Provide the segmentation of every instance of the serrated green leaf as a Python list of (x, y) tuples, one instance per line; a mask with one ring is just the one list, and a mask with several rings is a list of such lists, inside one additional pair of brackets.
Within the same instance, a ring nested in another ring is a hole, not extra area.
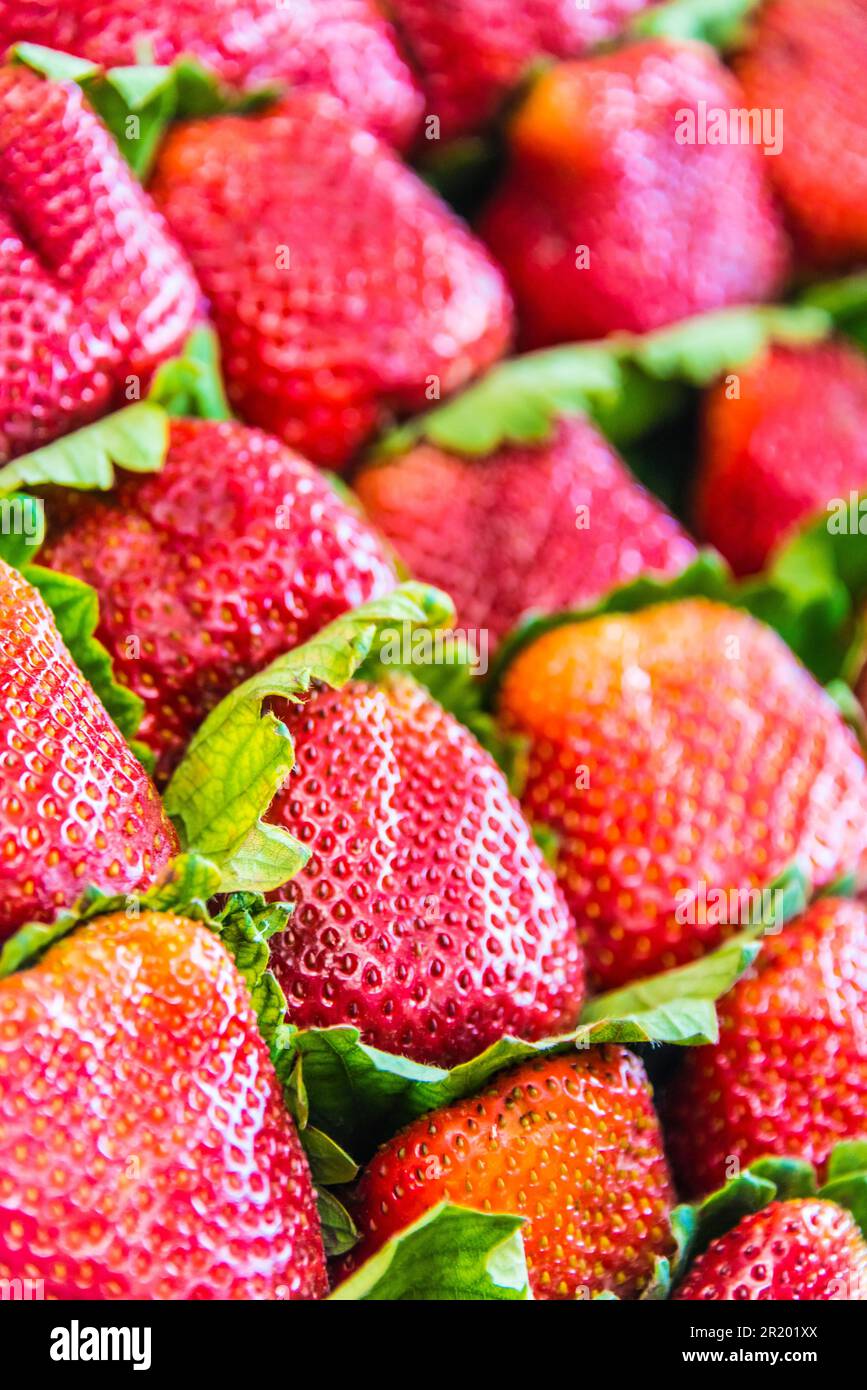
[(59, 633), (77, 666), (91, 686), (122, 734), (129, 739), (137, 732), (144, 710), (143, 701), (129, 689), (115, 681), (112, 659), (108, 651), (94, 635), (99, 622), (99, 607), (97, 594), (88, 584), (74, 577), (36, 565), (28, 565), (21, 573), (41, 594), (53, 614)]
[(0, 495), (8, 495), (23, 487), (37, 487), (52, 484), (86, 490), (108, 490), (115, 484), (115, 467), (138, 473), (156, 473), (162, 468), (168, 446), (169, 421), (165, 411), (150, 401), (140, 401), (30, 453), (17, 458), (0, 469)]
[(830, 317), (815, 306), (790, 306), (768, 305), (729, 308), (698, 316), (629, 340), (628, 355), (633, 362), (651, 376), (663, 380), (682, 380), (697, 388), (707, 386), (728, 371), (750, 363), (771, 343), (797, 346), (814, 342), (827, 336), (831, 328)]
[(232, 418), (221, 376), (219, 339), (210, 327), (199, 327), (189, 335), (181, 355), (162, 364), (155, 373), (148, 396), (148, 401), (161, 406), (169, 416), (215, 420), (227, 420)]
[(531, 1296), (521, 1233), (523, 1218), (476, 1212), (443, 1202), (386, 1243), (375, 1255), (330, 1294), (331, 1301), (527, 1301)]
[(716, 950), (691, 964), (667, 971), (591, 999), (582, 1013), (582, 1023), (592, 1022), (604, 1018), (628, 1017), (654, 1010), (669, 1003), (679, 1004), (686, 1000), (704, 1000), (712, 1003), (728, 992), (754, 961), (760, 950), (760, 943), (756, 938), (757, 928), (731, 938)]
[(723, 50), (739, 46), (748, 30), (747, 21), (757, 9), (761, 0), (668, 0), (639, 13), (630, 22), (627, 32), (633, 38), (667, 38), (677, 40), (701, 40)]
[(325, 1253), (330, 1258), (335, 1258), (348, 1252), (357, 1244), (359, 1237), (357, 1229), (348, 1212), (341, 1202), (330, 1192), (318, 1188), (317, 1193), (317, 1204)]
[(399, 624), (439, 627), (454, 614), (449, 600), (437, 590), (410, 583), (336, 620), (300, 647), (288, 653), (237, 688), (213, 710), (193, 738), (166, 791), (165, 806), (179, 827), (183, 843), (206, 855), (220, 867), (225, 891), (240, 889), (267, 892), (280, 887), (306, 862), (309, 852), (283, 830), (261, 820), (294, 765), (294, 753), (286, 727), (262, 706), (273, 697), (300, 703), (317, 682), (338, 689), (353, 677), (383, 630)]

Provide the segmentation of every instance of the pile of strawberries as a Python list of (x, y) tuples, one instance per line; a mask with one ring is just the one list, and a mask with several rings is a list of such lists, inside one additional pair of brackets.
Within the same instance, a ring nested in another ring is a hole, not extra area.
[(0, 1010), (0, 1282), (62, 1299), (867, 1299), (867, 123), (867, 0), (674, 0), (387, 0), (0, 1)]

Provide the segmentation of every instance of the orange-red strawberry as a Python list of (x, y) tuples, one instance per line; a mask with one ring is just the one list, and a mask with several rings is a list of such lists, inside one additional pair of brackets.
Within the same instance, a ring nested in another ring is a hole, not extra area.
[(498, 702), (507, 727), (530, 737), (529, 770), (522, 801), (531, 820), (549, 826), (558, 840), (557, 871), (597, 983), (610, 987), (698, 957), (749, 918), (757, 900), (746, 895), (768, 884), (798, 856), (809, 862), (815, 882), (825, 885), (850, 867), (867, 864), (867, 770), (856, 741), (834, 705), (773, 631), (745, 613), (700, 598), (555, 626), (524, 647), (505, 671)]
[(378, 461), (358, 475), (354, 484), (370, 517), (390, 540), (414, 577), (445, 589), (455, 601), (459, 625), (482, 629), (498, 641), (527, 610), (548, 611), (591, 600), (644, 572), (678, 573), (696, 556), (694, 546), (663, 507), (641, 488), (597, 429), (582, 417), (561, 421), (549, 443), (538, 446), (504, 446), (485, 458), (463, 457), (424, 443), (399, 459)]
[(125, 163), (107, 130), (84, 102), (78, 87), (44, 81), (26, 68), (6, 66), (0, 71), (0, 461), (18, 455), (78, 426), (103, 411), (132, 375), (146, 380), (157, 363), (177, 350), (191, 327), (199, 295), (192, 272), (154, 208)]
[(803, 1156), (822, 1170), (836, 1142), (864, 1137), (867, 1094), (867, 1043), (864, 1022), (867, 999), (867, 910), (858, 902), (831, 898), (817, 901), (799, 920), (786, 926), (781, 934), (767, 937), (755, 966), (720, 1003), (720, 1042), (686, 1055), (666, 1099), (668, 1145), (684, 1194), (704, 1194), (724, 1181), (735, 1158), (742, 1169), (765, 1154)]
[(511, 168), (483, 218), (481, 233), (506, 271), (517, 302), (524, 342), (529, 346), (600, 336), (615, 330), (646, 331), (701, 311), (774, 297), (786, 275), (788, 255), (782, 227), (769, 189), (765, 155), (754, 145), (681, 142), (702, 110), (740, 108), (744, 98), (736, 82), (707, 46), (656, 41), (625, 46), (615, 52), (555, 67), (538, 80), (511, 128)]
[(771, 550), (798, 524), (823, 511), (835, 498), (849, 504), (849, 493), (867, 488), (867, 362), (861, 352), (840, 342), (795, 350), (778, 346), (739, 373), (738, 395), (732, 399), (729, 385), (719, 384), (709, 392), (704, 405), (700, 462), (694, 506), (697, 531), (720, 549), (738, 574), (761, 570)]
[(852, 1214), (833, 1202), (815, 1197), (776, 1202), (743, 1218), (733, 1230), (713, 1241), (694, 1263), (683, 1285), (674, 1293), (674, 1299), (728, 1301), (754, 1300), (867, 1301), (867, 1245)]
[(757, 13), (755, 34), (737, 65), (747, 107), (783, 112), (784, 132), (781, 152), (767, 163), (793, 225), (797, 246), (807, 259), (826, 264), (860, 260), (867, 254), (867, 157), (862, 136), (867, 118), (864, 67), (867, 56), (867, 3), (863, 0), (823, 0), (818, 6), (810, 0), (766, 0)]
[(470, 1208), (525, 1216), (523, 1234), (533, 1295), (538, 1299), (587, 1298), (607, 1290), (623, 1297), (636, 1297), (650, 1280), (656, 1257), (672, 1253), (669, 1219), (673, 1196), (651, 1092), (640, 1059), (619, 1047), (592, 1047), (582, 1053), (532, 1060), (499, 1074), (481, 1094), (415, 1120), (380, 1148), (362, 1175), (350, 1206), (362, 1239), (348, 1260), (352, 1267), (372, 1254), (393, 1234), (444, 1199)]
[(422, 78), (429, 114), (440, 118), (439, 138), (447, 139), (477, 130), (494, 118), (512, 91), (541, 59), (575, 57), (618, 32), (629, 17), (644, 7), (650, 0), (594, 0), (593, 5), (579, 4), (574, 0), (515, 0), (506, 8), (497, 0), (391, 0), (390, 11)]
[(68, 516), (39, 559), (48, 566), (78, 576), (93, 586), (101, 597), (99, 637), (111, 651), (119, 677), (146, 702), (140, 737), (159, 755), (159, 774), (167, 775), (199, 723), (219, 699), (282, 652), (302, 642), (341, 613), (394, 587), (394, 569), (378, 537), (337, 495), (320, 472), (275, 439), (233, 422), (174, 420), (164, 470), (146, 479), (126, 477), (112, 494), (67, 503)]
[(39, 964), (0, 982), (0, 1269), (3, 1278), (42, 1280), (45, 1297), (76, 1299), (315, 1298), (327, 1291), (322, 1243), (309, 1169), (258, 1028), (248, 989), (218, 938), (205, 927), (177, 916), (149, 912), (136, 918), (120, 913), (95, 920), (55, 945)]
[(0, 940), (28, 920), (51, 920), (59, 909), (74, 902), (91, 882), (120, 894), (151, 883), (177, 848), (176, 834), (162, 809), (154, 786), (65, 649), (44, 600), (17, 572), (0, 560)]
[(290, 831), (312, 852), (308, 865), (278, 894), (296, 905), (288, 926), (272, 943), (273, 968), (287, 996), (289, 1021), (302, 1027), (352, 1024), (360, 1028), (363, 1041), (426, 1062), (449, 1065), (467, 1060), (506, 1033), (534, 1039), (575, 1026), (583, 998), (582, 960), (572, 923), (555, 882), (498, 767), (471, 734), (414, 682), (397, 677), (376, 685), (357, 680), (338, 691), (320, 690), (302, 707), (279, 708), (295, 744), (296, 765), (266, 818)]
[(177, 128), (162, 150), (151, 190), (190, 256), (214, 311), (230, 397), (244, 418), (272, 431), (319, 463), (343, 464), (376, 428), (386, 410), (410, 411), (423, 408), (427, 400), (455, 389), (505, 351), (510, 335), (511, 305), (499, 271), (455, 216), (386, 148), (351, 124), (330, 98), (296, 91), (283, 102), (280, 113), (255, 119), (224, 117)]
[(0, 0), (0, 50), (16, 42), (31, 41), (78, 55), (106, 67), (125, 66), (144, 61), (168, 64), (181, 57), (192, 57), (233, 87), (252, 88), (277, 81), (328, 91), (339, 98), (358, 122), (401, 147), (409, 144), (420, 120), (422, 101), (411, 72), (397, 50), (394, 33), (373, 0), (294, 0), (281, 4), (274, 0), (155, 0), (144, 8), (137, 0), (36, 0), (22, 5), (19, 0)]

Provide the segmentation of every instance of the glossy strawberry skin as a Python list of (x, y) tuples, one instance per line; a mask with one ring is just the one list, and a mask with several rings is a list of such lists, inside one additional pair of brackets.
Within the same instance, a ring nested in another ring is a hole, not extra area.
[(278, 82), (329, 92), (340, 99), (358, 122), (401, 148), (410, 142), (420, 119), (422, 99), (409, 68), (397, 49), (394, 33), (373, 0), (293, 0), (286, 5), (270, 0), (156, 0), (145, 8), (135, 0), (24, 0), (0, 0), (0, 50), (24, 39), (75, 54), (106, 67), (125, 66), (148, 60), (167, 65), (181, 57), (192, 57), (231, 86), (247, 90)]
[(867, 252), (867, 160), (862, 132), (867, 121), (864, 68), (867, 57), (867, 5), (864, 0), (825, 0), (818, 6), (807, 0), (770, 0), (759, 8), (750, 42), (737, 64), (748, 106), (784, 112), (784, 139), (780, 154), (769, 160), (769, 172), (785, 204), (802, 259), (826, 267), (863, 259)]
[(273, 438), (235, 422), (172, 421), (168, 455), (162, 472), (146, 479), (126, 477), (114, 493), (66, 503), (67, 517), (40, 556), (40, 563), (86, 580), (101, 598), (99, 636), (113, 654), (118, 676), (144, 700), (146, 709), (139, 736), (159, 757), (159, 777), (168, 774), (198, 724), (221, 697), (277, 656), (306, 639), (344, 611), (393, 588), (397, 577), (381, 542), (313, 466)]
[(734, 1157), (742, 1169), (766, 1154), (803, 1156), (821, 1171), (836, 1142), (863, 1137), (867, 1082), (867, 1048), (862, 1030), (867, 988), (867, 910), (858, 902), (830, 898), (816, 902), (801, 919), (787, 925), (780, 935), (766, 937), (755, 967), (720, 1003), (720, 1042), (686, 1055), (666, 1099), (668, 1146), (683, 1193), (699, 1196), (724, 1182)]
[[(498, 702), (506, 727), (530, 738), (528, 777), (522, 799), (529, 820), (550, 826), (558, 840), (557, 873), (586, 951), (592, 980), (605, 989), (695, 959), (747, 922), (750, 890), (762, 889), (801, 855), (819, 886), (866, 862), (867, 770), (856, 742), (836, 708), (773, 632), (744, 613), (698, 598), (555, 628), (524, 649), (506, 670)], [(721, 913), (712, 889), (741, 895)]]
[(643, 8), (648, 0), (596, 0), (591, 6), (580, 6), (573, 0), (517, 0), (506, 8), (496, 0), (392, 0), (391, 13), (421, 75), (427, 101), (426, 113), (440, 117), (439, 139), (446, 140), (473, 132), (491, 122), (513, 90), (541, 59), (577, 57), (594, 45), (614, 36), (631, 16)]
[(583, 999), (583, 970), (573, 926), (555, 883), (497, 767), (468, 731), (413, 682), (397, 678), (380, 687), (356, 681), (339, 692), (320, 691), (301, 709), (279, 710), (295, 742), (297, 764), (266, 818), (292, 832), (312, 853), (308, 864), (279, 894), (296, 906), (289, 925), (272, 944), (273, 967), (288, 999), (288, 1020), (299, 1026), (357, 1025), (366, 1043), (443, 1066), (467, 1060), (508, 1032), (531, 1039), (574, 1027)]
[(91, 883), (120, 894), (152, 883), (177, 849), (177, 837), (161, 807), (155, 788), (65, 649), (43, 599), (18, 573), (0, 560), (0, 940), (28, 921), (51, 921), (61, 908), (72, 904)]
[(848, 505), (850, 492), (867, 488), (867, 364), (862, 353), (839, 342), (797, 350), (777, 347), (739, 374), (739, 397), (731, 399), (725, 383), (711, 389), (704, 404), (700, 465), (694, 507), (697, 531), (721, 551), (739, 575), (761, 570), (771, 552), (794, 528), (825, 512), (828, 502), (841, 498)]
[(714, 1241), (697, 1259), (673, 1298), (681, 1300), (754, 1301), (768, 1299), (778, 1301), (864, 1301), (867, 1297), (867, 1246), (851, 1213), (829, 1201), (811, 1198), (777, 1202), (747, 1216), (731, 1231)]
[(119, 914), (95, 920), (55, 946), (38, 965), (0, 982), (0, 1274), (5, 1278), (41, 1278), (46, 1297), (77, 1299), (210, 1299), (315, 1298), (327, 1292), (321, 1236), (308, 1166), (261, 1037), (247, 988), (219, 940), (205, 927), (175, 916), (150, 913), (137, 918)]
[(775, 297), (787, 273), (788, 253), (780, 220), (769, 190), (766, 158), (756, 146), (683, 144), (676, 139), (678, 112), (698, 110), (698, 102), (726, 110), (743, 106), (742, 93), (725, 68), (706, 46), (658, 41), (628, 45), (616, 52), (556, 67), (539, 79), (512, 124), (510, 169), (481, 221), (480, 232), (505, 270), (516, 299), (523, 341), (527, 347), (602, 336), (615, 330), (647, 331), (698, 312)]
[(643, 572), (678, 573), (695, 557), (695, 548), (672, 517), (633, 479), (613, 449), (589, 421), (578, 417), (560, 422), (550, 442), (541, 446), (506, 446), (485, 458), (463, 457), (423, 444), (399, 459), (379, 461), (361, 472), (354, 484), (366, 510), (415, 577), (443, 588), (455, 600), (459, 624), (487, 632), (494, 644), (528, 611), (546, 612), (589, 602)]
[(23, 67), (0, 68), (0, 462), (81, 425), (104, 410), (126, 388), (128, 376), (145, 382), (157, 364), (180, 347), (193, 321), (200, 295), (191, 270), (106, 130), (85, 104), (78, 87), (44, 81)]
[(472, 1208), (525, 1216), (523, 1235), (533, 1296), (537, 1299), (575, 1299), (611, 1291), (624, 1298), (635, 1297), (648, 1282), (656, 1257), (670, 1253), (669, 1217), (673, 1196), (651, 1093), (640, 1059), (618, 1047), (593, 1048), (584, 1052), (527, 1062), (497, 1075), (480, 1095), (419, 1118), (381, 1147), (361, 1176), (350, 1206), (362, 1239), (346, 1263), (352, 1268), (374, 1253), (391, 1235), (444, 1199)]
[(254, 119), (226, 117), (177, 128), (163, 148), (151, 190), (190, 256), (211, 306), (222, 343), (224, 369), (232, 401), (243, 418), (276, 434), (317, 462), (342, 466), (375, 429), (386, 410), (413, 411), (424, 408), (432, 391), (447, 395), (504, 352), (511, 333), (511, 303), (499, 272), (457, 218), (381, 144), (349, 123), (331, 99), (297, 91), (283, 101), (279, 114)]

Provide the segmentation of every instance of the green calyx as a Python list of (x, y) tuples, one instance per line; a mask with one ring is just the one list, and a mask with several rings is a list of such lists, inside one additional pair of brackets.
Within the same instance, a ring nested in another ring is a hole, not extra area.
[(740, 46), (749, 32), (749, 21), (757, 11), (761, 0), (668, 0), (643, 11), (633, 18), (627, 30), (627, 36), (634, 39), (665, 38), (677, 40), (701, 40), (725, 51)]
[(867, 1239), (867, 1140), (843, 1142), (837, 1145), (828, 1158), (825, 1183), (820, 1185), (814, 1165), (802, 1159), (770, 1156), (757, 1161), (700, 1202), (678, 1206), (672, 1214), (671, 1223), (677, 1251), (671, 1262), (661, 1261), (657, 1274), (657, 1296), (663, 1296), (685, 1277), (692, 1263), (715, 1240), (732, 1230), (747, 1216), (762, 1210), (771, 1203), (813, 1197), (835, 1202), (850, 1211)]
[(728, 372), (751, 362), (772, 343), (801, 344), (826, 337), (832, 325), (829, 315), (816, 305), (771, 306), (726, 309), (700, 315), (645, 335), (616, 334), (599, 342), (571, 344), (527, 354), (498, 364), (465, 391), (385, 436), (373, 449), (373, 458), (393, 458), (425, 440), (449, 452), (481, 457), (508, 443), (541, 444), (550, 438), (561, 415), (588, 414), (616, 445), (623, 447), (680, 412), (686, 388), (707, 386)]
[(417, 584), (408, 584), (335, 620), (306, 643), (284, 655), (237, 688), (212, 711), (193, 738), (165, 793), (165, 807), (177, 826), (183, 847), (193, 847), (219, 867), (224, 891), (247, 890), (266, 892), (280, 887), (305, 864), (310, 853), (284, 829), (264, 822), (263, 816), (294, 765), (293, 745), (287, 728), (267, 707), (276, 698), (300, 704), (317, 683), (339, 690), (395, 631), (443, 627), (454, 616), (450, 601), (440, 591)]
[(366, 1157), (379, 1144), (415, 1118), (479, 1093), (498, 1072), (527, 1060), (581, 1051), (603, 1043), (700, 1045), (717, 1041), (718, 1031), (714, 1002), (730, 988), (755, 959), (759, 947), (755, 940), (740, 936), (693, 966), (665, 973), (589, 1003), (576, 1030), (534, 1043), (506, 1035), (470, 1061), (446, 1070), (378, 1049), (362, 1042), (358, 1028), (345, 1026), (287, 1032), (276, 1068), (287, 1083), (298, 1061), (302, 1061), (308, 1120), (346, 1149)]
[(169, 66), (144, 63), (108, 69), (66, 53), (33, 43), (18, 43), (10, 51), (10, 60), (27, 66), (48, 80), (74, 83), (81, 87), (88, 101), (112, 133), (125, 159), (139, 178), (146, 180), (170, 123), (177, 120), (207, 117), (219, 114), (254, 112), (274, 103), (281, 94), (281, 88), (274, 84), (247, 93), (233, 90), (191, 58), (180, 58)]

